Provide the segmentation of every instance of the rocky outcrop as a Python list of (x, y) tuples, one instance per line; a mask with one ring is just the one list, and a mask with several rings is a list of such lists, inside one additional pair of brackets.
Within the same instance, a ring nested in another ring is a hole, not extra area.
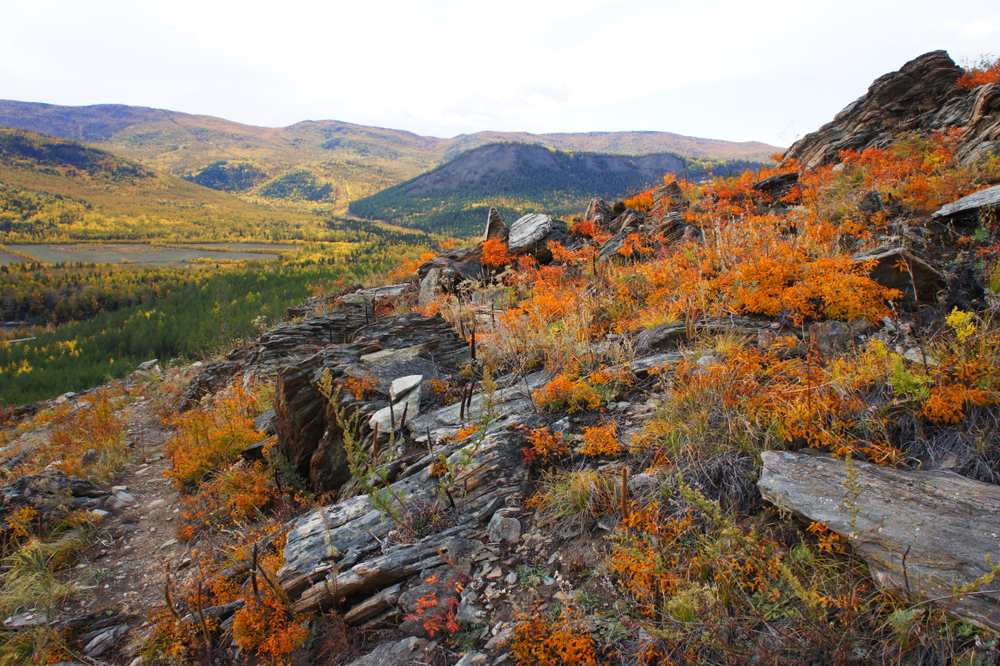
[[(849, 469), (845, 462), (825, 455), (785, 452), (764, 452), (759, 488), (766, 500), (807, 520), (820, 523), (845, 538), (868, 563), (877, 582), (883, 587), (901, 590), (941, 605), (949, 614), (995, 631), (1000, 631), (1000, 581), (983, 582), (992, 568), (987, 562), (996, 560), (1000, 534), (1000, 487), (971, 480), (949, 472), (925, 472), (892, 468), (853, 461)], [(976, 581), (982, 581), (962, 594), (961, 589)]]
[(955, 128), (961, 131), (958, 139), (957, 156), (964, 161), (975, 161), (992, 152), (1000, 152), (1000, 87), (992, 83), (971, 91), (958, 88), (956, 84), (964, 71), (943, 51), (935, 51), (923, 55), (905, 64), (900, 70), (885, 75), (874, 81), (866, 94), (846, 107), (830, 122), (796, 142), (785, 152), (783, 164), (795, 159), (800, 169), (809, 169), (839, 161), (839, 152), (843, 150), (858, 150), (889, 145), (897, 135), (907, 132), (932, 132)]
[(511, 256), (530, 255), (541, 263), (546, 263), (552, 261), (552, 253), (548, 246), (549, 242), (556, 242), (565, 243), (568, 237), (568, 228), (565, 222), (543, 214), (529, 214), (520, 218), (511, 226), (508, 241), (508, 250)]
[[(296, 611), (337, 607), (350, 615), (356, 607), (366, 610), (352, 615), (357, 622), (371, 617), (371, 607), (382, 607), (386, 595), (400, 594), (395, 586), (417, 573), (445, 565), (461, 569), (482, 546), (487, 536), (486, 525), (508, 497), (515, 496), (527, 472), (520, 464), (524, 430), (514, 426), (499, 424), (489, 429), (480, 443), (468, 446), (462, 442), (445, 444), (402, 467), (398, 479), (382, 491), (382, 497), (395, 499), (390, 512), (377, 510), (370, 495), (360, 495), (304, 516), (290, 530), (285, 551), (285, 565), (277, 574)], [(442, 491), (445, 481), (439, 478), (434, 463), (444, 459), (455, 474), (446, 497)], [(422, 527), (416, 519), (418, 513), (430, 527)]]
[(12, 527), (7, 519), (11, 513), (23, 507), (30, 507), (36, 510), (43, 522), (47, 523), (54, 518), (61, 517), (76, 511), (86, 511), (103, 510), (112, 494), (89, 481), (69, 476), (58, 470), (49, 470), (21, 477), (12, 483), (0, 488), (0, 532), (5, 532)]
[(607, 229), (613, 217), (612, 209), (603, 198), (593, 198), (583, 214), (583, 219), (592, 220), (599, 229)]
[[(427, 317), (418, 313), (408, 313), (379, 320), (358, 330), (350, 343), (328, 345), (318, 352), (289, 364), (277, 373), (275, 404), (278, 449), (302, 476), (308, 478), (315, 491), (327, 491), (339, 488), (350, 479), (344, 444), (345, 434), (358, 437), (360, 441), (369, 440), (374, 426), (372, 415), (386, 409), (390, 420), (380, 417), (375, 421), (402, 423), (405, 409), (407, 423), (417, 416), (421, 390), (401, 392), (395, 397), (402, 399), (398, 406), (393, 402), (392, 384), (402, 378), (418, 375), (427, 379), (440, 379), (458, 372), (470, 358), (470, 347), (441, 317)], [(358, 396), (338, 389), (347, 378), (373, 381), (374, 396)], [(333, 384), (334, 400), (327, 400), (320, 390), (321, 378), (328, 373)], [(356, 419), (355, 430), (345, 433), (345, 424)], [(387, 434), (383, 423), (379, 431)]]
[(486, 241), (494, 238), (498, 238), (505, 241), (508, 237), (508, 230), (499, 213), (495, 207), (491, 207), (488, 212), (486, 227), (481, 241)]

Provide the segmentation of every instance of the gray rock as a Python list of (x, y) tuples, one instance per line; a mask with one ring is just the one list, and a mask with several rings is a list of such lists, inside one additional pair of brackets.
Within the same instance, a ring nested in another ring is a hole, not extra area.
[(342, 618), (348, 625), (357, 626), (373, 618), (395, 606), (398, 602), (401, 591), (402, 584), (395, 584), (383, 590), (351, 608)]
[(390, 390), (390, 399), (397, 400), (404, 398), (407, 393), (419, 388), (424, 379), (423, 375), (418, 375), (420, 374), (397, 378), (392, 382)]
[(944, 206), (932, 215), (932, 217), (948, 217), (982, 209), (993, 210), (1000, 207), (1000, 184), (971, 194)]
[[(870, 278), (882, 286), (902, 292), (904, 299), (911, 303), (915, 300), (924, 303), (934, 303), (939, 291), (946, 286), (945, 278), (939, 270), (930, 264), (928, 260), (907, 249), (895, 246), (882, 246), (856, 255), (852, 258), (856, 264), (874, 261), (874, 265), (869, 274)], [(901, 265), (909, 267), (909, 271), (898, 269)], [(916, 289), (916, 299), (914, 299), (914, 289)]]
[(424, 639), (410, 636), (395, 643), (382, 643), (373, 651), (365, 656), (351, 662), (346, 666), (399, 666), (408, 663), (422, 655), (424, 650), (428, 645), (428, 641)]
[(274, 409), (270, 409), (253, 419), (254, 426), (257, 431), (269, 436), (276, 434), (276, 417)]
[(605, 200), (600, 198), (592, 199), (583, 215), (584, 219), (593, 220), (596, 226), (600, 229), (606, 230), (611, 220), (613, 215), (611, 206), (607, 204)]
[(840, 111), (832, 121), (797, 141), (785, 152), (782, 165), (794, 158), (799, 168), (805, 170), (840, 161), (840, 151), (851, 149), (861, 151), (869, 147), (886, 145), (898, 134), (917, 131), (926, 132), (975, 125), (975, 131), (965, 132), (959, 141), (958, 150), (959, 158), (972, 159), (996, 149), (995, 123), (1000, 119), (975, 110), (984, 106), (977, 91), (965, 91), (957, 88), (956, 83), (964, 72), (944, 51), (935, 51), (923, 55), (905, 64), (900, 70), (884, 75), (872, 83), (867, 93)]
[(90, 634), (84, 636), (81, 642), (85, 643), (84, 652), (88, 657), (98, 657), (110, 651), (122, 640), (127, 636), (130, 630), (127, 625), (119, 625), (117, 626), (100, 630), (91, 638)]
[(487, 533), (491, 541), (496, 542), (505, 541), (512, 544), (516, 544), (520, 540), (522, 529), (520, 522), (515, 518), (503, 516), (499, 511), (492, 516), (487, 528)]
[(477, 651), (472, 651), (463, 655), (460, 660), (454, 666), (476, 666), (480, 664), (484, 664), (487, 660), (487, 655)]
[(655, 189), (652, 191), (654, 206), (658, 208), (667, 208), (683, 202), (683, 191), (677, 181), (673, 181), (668, 184)]
[(868, 562), (875, 581), (882, 587), (906, 591), (941, 605), (947, 613), (996, 632), (1000, 629), (1000, 619), (996, 612), (1000, 599), (1000, 580), (978, 587), (976, 594), (956, 595), (955, 591), (991, 572), (986, 558), (995, 558), (1000, 536), (1000, 487), (971, 480), (950, 472), (903, 470), (853, 461), (850, 471), (845, 462), (825, 455), (788, 452), (764, 452), (759, 488), (763, 497), (785, 511), (790, 511), (810, 521), (822, 523), (851, 542), (858, 554)]
[(434, 267), (429, 269), (427, 273), (420, 282), (420, 289), (418, 297), (418, 306), (421, 308), (426, 308), (444, 292), (443, 268)]
[(508, 230), (499, 213), (495, 207), (491, 207), (488, 212), (487, 223), (482, 239), (484, 241), (494, 238), (499, 238), (506, 241), (508, 237)]
[(511, 256), (530, 255), (540, 262), (544, 264), (552, 260), (552, 254), (547, 244), (551, 242), (565, 242), (568, 237), (568, 229), (566, 223), (543, 214), (528, 214), (518, 219), (510, 228), (508, 240), (508, 251)]

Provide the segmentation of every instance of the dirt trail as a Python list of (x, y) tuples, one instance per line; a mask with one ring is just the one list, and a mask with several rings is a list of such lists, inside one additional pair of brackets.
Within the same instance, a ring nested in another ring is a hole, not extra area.
[(146, 399), (130, 405), (125, 414), (128, 432), (134, 442), (134, 462), (127, 464), (113, 486), (120, 491), (117, 496), (127, 502), (107, 516), (97, 535), (95, 545), (87, 552), (84, 564), (91, 569), (97, 580), (91, 596), (79, 602), (89, 610), (108, 608), (146, 617), (164, 598), (164, 583), (167, 570), (174, 571), (190, 563), (188, 547), (176, 538), (181, 506), (179, 493), (165, 474), (171, 463), (165, 456), (165, 445), (172, 434), (156, 412), (154, 401)]

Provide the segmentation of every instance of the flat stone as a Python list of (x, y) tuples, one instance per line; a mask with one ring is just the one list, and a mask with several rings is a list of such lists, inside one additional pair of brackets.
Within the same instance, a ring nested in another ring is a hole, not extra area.
[(1000, 487), (975, 481), (950, 472), (905, 470), (853, 461), (849, 470), (845, 461), (814, 453), (762, 452), (763, 467), (758, 487), (765, 499), (812, 522), (825, 523), (828, 528), (850, 541), (857, 553), (867, 561), (875, 581), (882, 587), (906, 591), (926, 600), (936, 600), (948, 614), (994, 631), (1000, 630), (1000, 580), (977, 588), (975, 595), (955, 596), (955, 591), (991, 573), (986, 558), (996, 558), (1000, 534)]
[(407, 393), (420, 386), (423, 379), (423, 375), (411, 375), (393, 380), (390, 391), (390, 395), (391, 399), (395, 400)]

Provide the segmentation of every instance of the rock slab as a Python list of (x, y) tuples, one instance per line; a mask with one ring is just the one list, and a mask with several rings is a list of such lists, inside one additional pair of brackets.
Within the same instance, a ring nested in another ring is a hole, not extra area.
[(875, 579), (882, 587), (908, 591), (925, 600), (938, 600), (950, 614), (994, 631), (1000, 630), (1000, 580), (976, 588), (975, 593), (956, 597), (955, 591), (991, 572), (987, 561), (1000, 562), (1000, 486), (981, 483), (949, 472), (904, 470), (853, 461), (849, 470), (845, 461), (818, 454), (773, 451), (762, 453), (763, 467), (758, 486), (764, 498), (781, 508), (814, 522), (825, 523), (829, 529), (848, 539), (859, 554), (868, 562)]

